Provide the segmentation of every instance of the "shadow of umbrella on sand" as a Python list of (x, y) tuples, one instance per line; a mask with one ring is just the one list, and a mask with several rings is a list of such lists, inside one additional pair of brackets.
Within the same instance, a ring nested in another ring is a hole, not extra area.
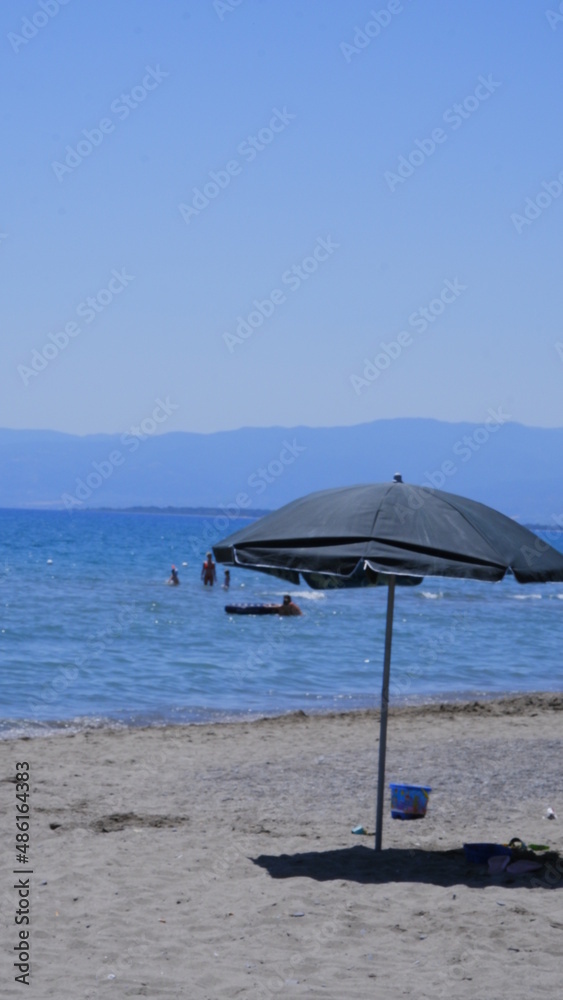
[(235, 533), (213, 547), (217, 563), (266, 572), (298, 585), (301, 575), (311, 587), (359, 587), (388, 584), (383, 676), (382, 683), (375, 849), (381, 851), (387, 722), (395, 584), (419, 582), (424, 576), (469, 578), (497, 583), (510, 571), (519, 583), (563, 582), (563, 556), (526, 528), (496, 510), (475, 501), (441, 491), (404, 483), (398, 473), (392, 482), (339, 488), (314, 493), (292, 502)]

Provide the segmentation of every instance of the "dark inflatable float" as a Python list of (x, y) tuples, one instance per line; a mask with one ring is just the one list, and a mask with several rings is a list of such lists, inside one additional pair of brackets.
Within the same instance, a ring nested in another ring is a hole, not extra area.
[(234, 604), (232, 605), (226, 605), (225, 608), (226, 613), (230, 614), (249, 615), (258, 615), (275, 614), (279, 613), (280, 605), (272, 604)]

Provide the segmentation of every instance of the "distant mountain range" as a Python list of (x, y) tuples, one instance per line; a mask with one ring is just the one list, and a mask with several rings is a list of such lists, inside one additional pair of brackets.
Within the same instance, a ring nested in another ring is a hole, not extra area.
[(0, 506), (22, 508), (123, 508), (135, 506), (227, 508), (230, 514), (273, 509), (308, 492), (343, 485), (390, 480), (399, 471), (407, 482), (432, 486), (480, 500), (521, 521), (563, 527), (563, 429), (531, 428), (505, 420), (501, 411), (491, 411), (483, 424), (449, 423), (425, 419), (380, 420), (357, 426), (325, 428), (251, 428), (208, 434), (177, 432), (158, 435), (73, 435), (48, 431), (0, 430)]

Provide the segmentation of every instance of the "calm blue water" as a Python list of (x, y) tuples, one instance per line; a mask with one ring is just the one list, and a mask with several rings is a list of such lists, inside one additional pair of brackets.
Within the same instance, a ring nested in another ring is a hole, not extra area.
[[(160, 515), (72, 512), (0, 511), (1, 566), (0, 623), (0, 734), (30, 733), (111, 722), (129, 725), (231, 718), (251, 714), (274, 714), (292, 710), (321, 711), (379, 704), (386, 598), (386, 588), (326, 593), (288, 587), (269, 576), (233, 569), (231, 591), (203, 588), (198, 574), (208, 546), (248, 522), (233, 520)], [(393, 640), (391, 696), (395, 703), (425, 699), (534, 690), (561, 690), (563, 685), (562, 646), (563, 584), (520, 586), (511, 578), (497, 584), (427, 578), (419, 587), (397, 589)], [(305, 612), (302, 618), (228, 617), (224, 603), (276, 601), (289, 591)], [(165, 586), (172, 562), (179, 568), (180, 588)], [(551, 532), (543, 537), (563, 552), (563, 535)]]

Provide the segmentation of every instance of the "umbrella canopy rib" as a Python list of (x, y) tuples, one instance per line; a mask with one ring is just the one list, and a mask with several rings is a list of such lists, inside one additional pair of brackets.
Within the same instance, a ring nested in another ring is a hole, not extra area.
[(393, 488), (393, 484), (389, 484), (388, 488), (383, 495), (382, 500), (380, 505), (376, 507), (374, 514), (372, 528), (371, 533), (371, 537), (375, 537), (376, 531), (376, 525), (382, 509), (384, 503), (387, 499)]

